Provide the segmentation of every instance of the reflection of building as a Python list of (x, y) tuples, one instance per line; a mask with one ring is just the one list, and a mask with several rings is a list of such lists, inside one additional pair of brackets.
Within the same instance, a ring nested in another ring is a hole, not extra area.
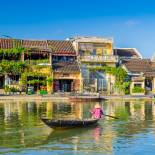
[[(115, 153), (114, 146), (123, 145), (120, 143), (120, 139), (126, 140), (134, 141), (134, 138), (137, 138), (137, 134), (144, 134), (153, 130), (155, 111), (155, 107), (153, 101), (144, 101), (136, 100), (138, 101), (114, 100), (109, 100), (102, 104), (106, 114), (113, 115), (122, 107), (122, 113), (124, 112), (128, 114), (127, 121), (123, 117), (118, 121), (110, 121), (106, 122), (106, 120), (98, 122), (100, 125), (96, 127), (70, 130), (63, 132), (54, 132), (52, 136), (47, 138), (51, 130), (51, 129), (47, 127), (41, 122), (40, 117), (42, 113), (49, 118), (60, 117), (63, 115), (63, 118), (83, 118), (84, 114), (89, 112), (89, 109), (93, 108), (95, 103), (66, 103), (58, 102), (58, 103), (50, 101), (44, 103), (41, 101), (24, 103), (20, 102), (11, 103), (0, 103), (0, 121), (1, 119), (0, 126), (1, 131), (0, 138), (0, 146), (13, 148), (20, 147), (28, 148), (33, 147), (39, 145), (45, 145), (53, 140), (51, 137), (55, 139), (65, 140), (62, 142), (69, 142), (75, 150), (75, 153), (79, 153), (79, 148), (83, 150), (88, 154), (93, 152), (95, 154), (96, 151), (101, 154), (105, 153), (105, 154), (109, 153), (110, 154)], [(83, 141), (89, 143), (89, 150), (85, 149), (88, 146), (83, 145)], [(52, 147), (58, 149), (55, 145)]]
[[(84, 89), (84, 91), (100, 91), (107, 90), (107, 84), (109, 81), (108, 82), (106, 76), (103, 72), (95, 70), (93, 71), (90, 69), (100, 66), (106, 66), (104, 65), (111, 66), (116, 66), (117, 60), (117, 56), (114, 56), (113, 53), (113, 41), (112, 39), (93, 37), (76, 37), (70, 40), (73, 42), (73, 45), (77, 53), (80, 64), (82, 74)], [(115, 81), (111, 81), (112, 85), (114, 82)]]
[[(84, 109), (83, 104), (79, 103), (78, 104), (76, 103), (60, 103), (54, 102), (56, 103), (52, 103), (50, 107), (50, 108), (52, 111), (51, 110), (51, 115), (48, 115), (49, 113), (50, 112), (46, 113), (46, 115), (48, 118), (59, 119), (82, 119), (84, 114)], [(49, 111), (48, 108), (47, 111)]]
[(129, 108), (129, 112), (131, 116), (129, 117), (132, 117), (134, 120), (136, 118), (141, 120), (145, 120), (145, 101), (141, 101), (141, 103), (138, 102), (140, 101), (130, 101), (128, 104)]
[[(0, 117), (0, 132), (1, 130), (0, 139), (0, 146), (6, 148), (12, 148), (12, 152), (16, 146), (21, 147), (27, 147), (36, 146), (42, 144), (50, 133), (52, 129), (45, 127), (47, 126), (40, 125), (41, 121), (39, 117), (39, 107), (36, 109), (39, 102), (36, 104), (33, 102), (25, 103), (22, 101), (12, 102), (8, 101), (4, 103), (1, 100), (0, 107), (0, 112), (1, 110)], [(42, 137), (39, 141), (38, 143), (38, 137)], [(2, 155), (3, 151), (1, 150)]]

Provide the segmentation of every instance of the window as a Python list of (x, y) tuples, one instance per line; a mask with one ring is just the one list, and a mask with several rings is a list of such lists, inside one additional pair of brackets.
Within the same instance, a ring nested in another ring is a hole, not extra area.
[(102, 54), (102, 48), (96, 48), (96, 55), (97, 55), (101, 56)]
[(107, 55), (108, 53), (106, 49), (104, 49), (104, 55)]
[(93, 51), (92, 55), (95, 56), (96, 54), (96, 49), (93, 49)]

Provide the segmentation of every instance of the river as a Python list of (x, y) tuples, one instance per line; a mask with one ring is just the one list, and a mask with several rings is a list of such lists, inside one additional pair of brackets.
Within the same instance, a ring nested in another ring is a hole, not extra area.
[(61, 102), (51, 101), (34, 101), (30, 102), (22, 101), (14, 101), (0, 102), (0, 154), (13, 155), (73, 155), (71, 154), (83, 155), (87, 154), (92, 155), (135, 155), (139, 154), (144, 155), (155, 155), (155, 102), (142, 100), (107, 100), (100, 103), (106, 114), (119, 117), (119, 119), (114, 119), (107, 116), (100, 120), (97, 126), (94, 126), (86, 128), (80, 128), (60, 130), (54, 130), (48, 127), (41, 121), (40, 117), (46, 117), (55, 119), (64, 118), (80, 119), (85, 118), (90, 118), (91, 116), (89, 111), (93, 108), (96, 102), (81, 103), (67, 102), (59, 101)]

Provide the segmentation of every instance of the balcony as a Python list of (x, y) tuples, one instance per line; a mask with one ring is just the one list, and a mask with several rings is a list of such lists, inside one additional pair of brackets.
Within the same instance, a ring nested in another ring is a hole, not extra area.
[(108, 63), (112, 62), (116, 62), (114, 63), (118, 62), (118, 57), (117, 56), (109, 55), (105, 55), (103, 56), (80, 56), (81, 63), (82, 62), (110, 62)]

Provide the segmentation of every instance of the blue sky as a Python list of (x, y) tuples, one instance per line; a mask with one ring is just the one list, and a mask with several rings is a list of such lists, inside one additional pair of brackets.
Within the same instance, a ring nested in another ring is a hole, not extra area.
[(70, 37), (77, 36), (75, 35), (91, 36), (110, 37), (114, 38), (114, 47), (134, 47), (138, 49), (142, 54), (144, 58), (150, 58), (155, 51), (155, 0), (0, 0), (0, 35), (7, 35), (11, 36), (15, 38), (32, 39), (64, 39)]

